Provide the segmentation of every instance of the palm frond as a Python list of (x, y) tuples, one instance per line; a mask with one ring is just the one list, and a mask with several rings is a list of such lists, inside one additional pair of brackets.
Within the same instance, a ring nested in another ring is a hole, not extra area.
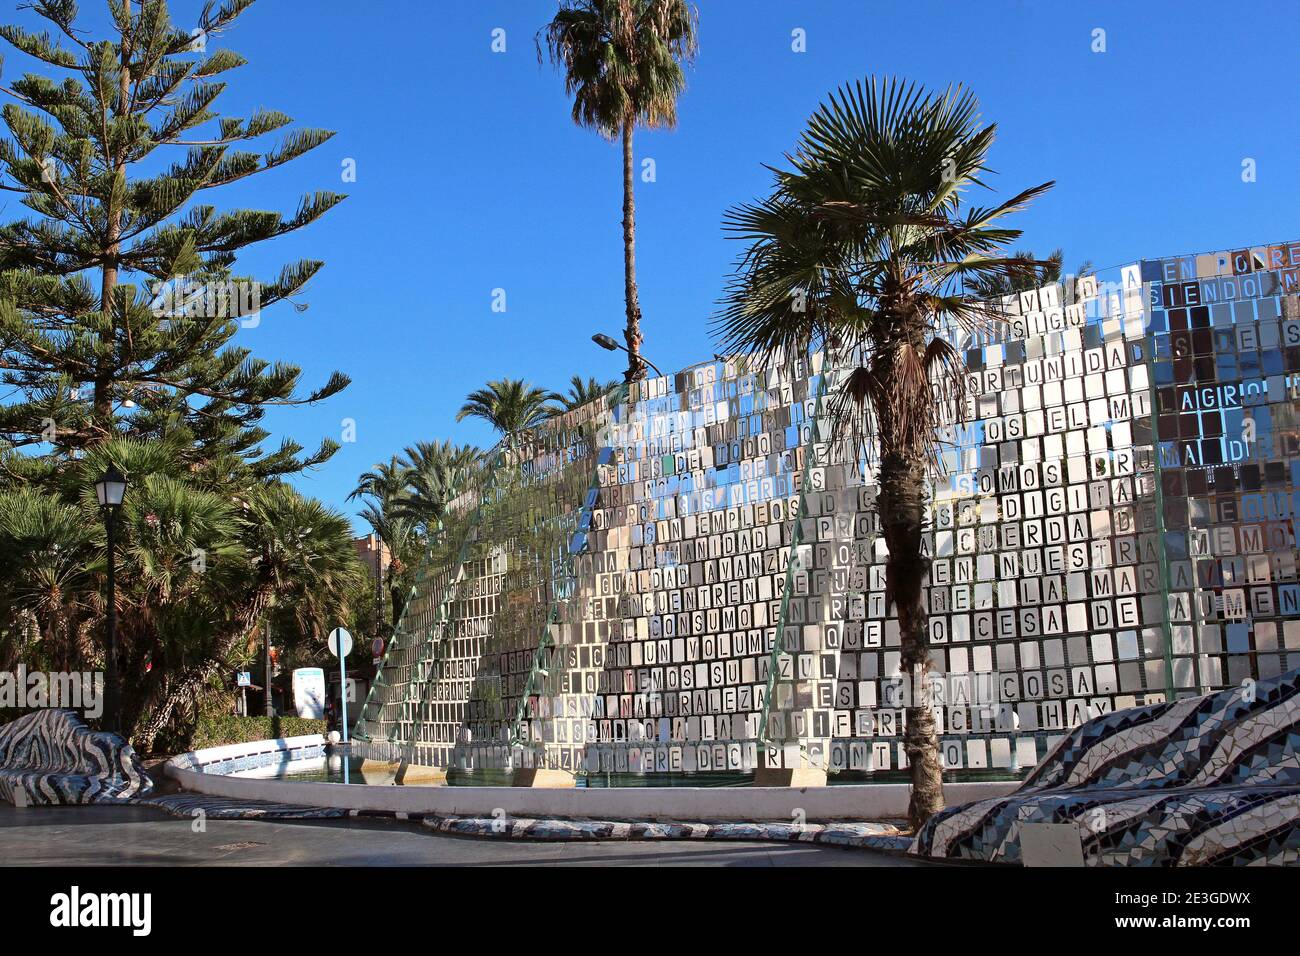
[[(837, 422), (876, 428), (881, 455), (928, 455), (932, 450), (941, 408), (934, 389), (956, 394), (960, 355), (949, 344), (934, 344), (955, 329), (968, 335), (987, 331), (1002, 318), (987, 292), (1051, 269), (1056, 261), (1001, 251), (1021, 235), (1000, 222), (1040, 198), (1053, 184), (1047, 181), (990, 206), (969, 203), (970, 192), (988, 189), (988, 156), (997, 128), (982, 121), (974, 93), (958, 85), (935, 93), (896, 78), (870, 78), (834, 90), (814, 113), (784, 168), (775, 168), (772, 195), (730, 208), (722, 219), (725, 232), (745, 243), (712, 324), (721, 351), (748, 353), (765, 359), (827, 346), (852, 361), (829, 406)], [(959, 401), (941, 405), (958, 413), (966, 407)]]

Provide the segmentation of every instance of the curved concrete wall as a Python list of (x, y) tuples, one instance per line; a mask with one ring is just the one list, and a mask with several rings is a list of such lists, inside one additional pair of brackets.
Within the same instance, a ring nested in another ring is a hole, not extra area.
[[(797, 788), (761, 787), (689, 787), (541, 789), (505, 787), (383, 786), (290, 781), (230, 775), (239, 771), (215, 768), (253, 769), (266, 763), (320, 758), (326, 739), (315, 735), (210, 748), (181, 755), (168, 762), (164, 771), (184, 789), (226, 797), (381, 812), (445, 815), (491, 815), (495, 809), (515, 817), (569, 817), (626, 820), (710, 821), (715, 820), (789, 820), (801, 813), (808, 820), (861, 820), (905, 818), (909, 788), (904, 784), (876, 784)], [(944, 789), (949, 805), (1004, 795), (1018, 787), (1016, 781), (950, 784)]]

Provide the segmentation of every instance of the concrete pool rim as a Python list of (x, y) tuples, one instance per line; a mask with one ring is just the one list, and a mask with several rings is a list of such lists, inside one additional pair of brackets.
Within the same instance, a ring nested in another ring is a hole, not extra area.
[[(482, 817), (504, 814), (514, 817), (701, 822), (724, 821), (865, 821), (905, 818), (910, 787), (904, 783), (854, 784), (813, 787), (629, 787), (549, 789), (501, 786), (412, 786), (348, 784), (235, 776), (243, 770), (323, 758), (329, 745), (323, 734), (253, 741), (194, 750), (165, 761), (163, 773), (184, 790), (218, 797), (389, 814)], [(949, 806), (1008, 794), (1020, 786), (1019, 780), (945, 783), (945, 796)]]

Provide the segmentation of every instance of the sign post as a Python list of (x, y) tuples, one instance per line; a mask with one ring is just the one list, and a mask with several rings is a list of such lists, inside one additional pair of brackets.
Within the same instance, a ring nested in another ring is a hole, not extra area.
[(340, 674), (341, 734), (343, 743), (347, 743), (348, 739), (347, 708), (347, 691), (345, 659), (352, 649), (352, 638), (349, 632), (340, 626), (330, 631), (329, 640), (329, 650), (340, 660)]
[(247, 689), (251, 684), (251, 673), (245, 671), (237, 672), (237, 685), (241, 692), (241, 706), (242, 716), (248, 717)]
[[(341, 733), (342, 741), (346, 748), (348, 741), (347, 703), (347, 684), (345, 659), (352, 648), (352, 637), (347, 630), (341, 627), (337, 627), (330, 632), (328, 640), (329, 650), (340, 660), (340, 699)], [(344, 782), (349, 783), (349, 753), (345, 750), (342, 759)]]

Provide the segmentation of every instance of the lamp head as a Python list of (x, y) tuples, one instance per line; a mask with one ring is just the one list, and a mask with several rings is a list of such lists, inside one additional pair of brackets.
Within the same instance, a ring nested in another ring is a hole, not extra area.
[(116, 508), (122, 505), (127, 485), (126, 479), (114, 464), (110, 463), (102, 476), (95, 484), (96, 493), (99, 505), (106, 508)]

